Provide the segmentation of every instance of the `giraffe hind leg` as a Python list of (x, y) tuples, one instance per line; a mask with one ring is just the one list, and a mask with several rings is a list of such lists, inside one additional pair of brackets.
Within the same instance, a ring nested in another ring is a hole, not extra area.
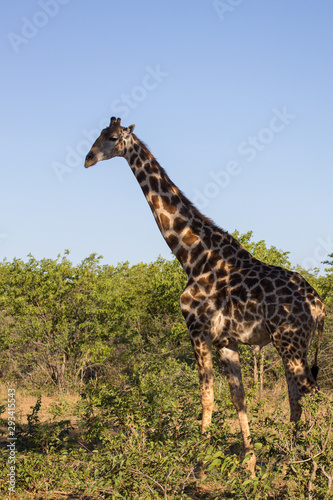
[(308, 365), (307, 360), (307, 349), (302, 350), (293, 345), (290, 340), (294, 332), (284, 331), (282, 332), (284, 333), (278, 332), (274, 334), (272, 340), (282, 359), (284, 366), (288, 387), (288, 391), (290, 406), (290, 420), (296, 422), (301, 417), (301, 411), (300, 400), (304, 394), (312, 392), (317, 389), (315, 378)]
[(256, 456), (253, 452), (247, 415), (246, 410), (246, 399), (242, 379), (237, 343), (230, 342), (228, 347), (224, 347), (219, 350), (220, 359), (229, 384), (230, 391), (232, 400), (237, 412), (245, 449), (245, 454), (253, 453), (251, 459), (247, 462), (247, 466), (253, 478), (255, 475)]

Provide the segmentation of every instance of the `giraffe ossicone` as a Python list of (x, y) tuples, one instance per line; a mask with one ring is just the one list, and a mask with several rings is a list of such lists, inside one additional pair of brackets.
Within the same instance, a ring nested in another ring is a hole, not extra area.
[[(188, 275), (188, 283), (180, 298), (180, 307), (185, 319), (197, 362), (199, 375), (202, 411), (202, 433), (206, 430), (211, 422), (214, 398), (213, 387), (212, 348), (217, 348), (229, 384), (232, 400), (237, 412), (246, 454), (253, 452), (250, 435), (238, 350), (238, 343), (262, 346), (272, 342), (282, 359), (287, 379), (291, 421), (297, 421), (301, 414), (300, 400), (303, 395), (316, 389), (317, 355), (324, 325), (325, 307), (317, 292), (297, 273), (259, 261), (240, 245), (237, 240), (206, 217), (189, 201), (172, 181), (147, 148), (133, 132), (134, 126), (122, 127), (120, 119), (112, 116), (109, 127), (102, 130), (86, 157), (85, 168), (90, 167), (100, 161), (119, 156), (125, 158), (140, 185), (162, 234), (170, 248)], [(307, 354), (316, 329), (318, 330), (318, 342), (313, 371), (308, 367)], [(255, 455), (247, 465), (253, 473), (255, 465)]]

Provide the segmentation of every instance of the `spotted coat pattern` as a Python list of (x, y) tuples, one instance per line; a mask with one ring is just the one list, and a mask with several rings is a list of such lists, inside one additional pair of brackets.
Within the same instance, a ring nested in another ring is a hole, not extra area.
[(317, 386), (307, 362), (307, 353), (315, 331), (318, 327), (318, 344), (322, 333), (325, 312), (323, 302), (311, 286), (298, 274), (276, 266), (268, 265), (251, 256), (232, 236), (215, 225), (212, 221), (201, 214), (173, 183), (145, 145), (133, 133), (134, 126), (122, 127), (119, 119), (112, 118), (109, 127), (103, 130), (86, 157), (85, 167), (90, 167), (99, 161), (118, 156), (124, 157), (129, 164), (149, 204), (158, 226), (168, 245), (188, 275), (188, 283), (180, 298), (180, 306), (186, 322), (198, 365), (203, 414), (202, 419), (202, 431), (206, 430), (211, 421), (214, 397), (213, 390), (212, 347), (217, 349), (229, 383), (232, 399), (237, 411), (246, 452), (252, 451), (238, 351), (238, 343), (263, 346), (271, 341), (283, 360), (288, 386), (291, 421), (300, 419), (301, 409), (299, 402), (303, 394), (314, 390)]

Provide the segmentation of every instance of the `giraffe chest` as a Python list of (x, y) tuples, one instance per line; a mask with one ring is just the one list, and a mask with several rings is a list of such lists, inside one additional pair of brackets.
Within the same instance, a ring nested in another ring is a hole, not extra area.
[(181, 297), (181, 308), (185, 317), (189, 330), (191, 336), (195, 338), (196, 335), (201, 335), (203, 331), (210, 339), (212, 343), (218, 344), (224, 339), (231, 339), (244, 344), (263, 344), (268, 343), (270, 339), (265, 326), (265, 320), (264, 305), (262, 301), (258, 301), (244, 290), (234, 295), (230, 292), (230, 287), (226, 286), (216, 286), (216, 284), (205, 290), (197, 282), (186, 290)]
[(251, 345), (264, 345), (270, 342), (270, 337), (265, 326), (264, 316), (263, 315), (250, 313), (245, 310), (243, 311), (234, 311), (233, 314), (225, 314), (223, 309), (212, 314), (209, 328), (210, 330), (211, 340), (213, 344), (219, 344), (223, 339), (234, 340), (240, 343)]

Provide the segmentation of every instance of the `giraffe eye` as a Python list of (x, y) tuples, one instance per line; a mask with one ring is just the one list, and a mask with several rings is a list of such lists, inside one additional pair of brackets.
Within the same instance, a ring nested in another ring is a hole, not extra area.
[(110, 139), (109, 140), (113, 142), (117, 141), (119, 139), (116, 137), (110, 137)]

